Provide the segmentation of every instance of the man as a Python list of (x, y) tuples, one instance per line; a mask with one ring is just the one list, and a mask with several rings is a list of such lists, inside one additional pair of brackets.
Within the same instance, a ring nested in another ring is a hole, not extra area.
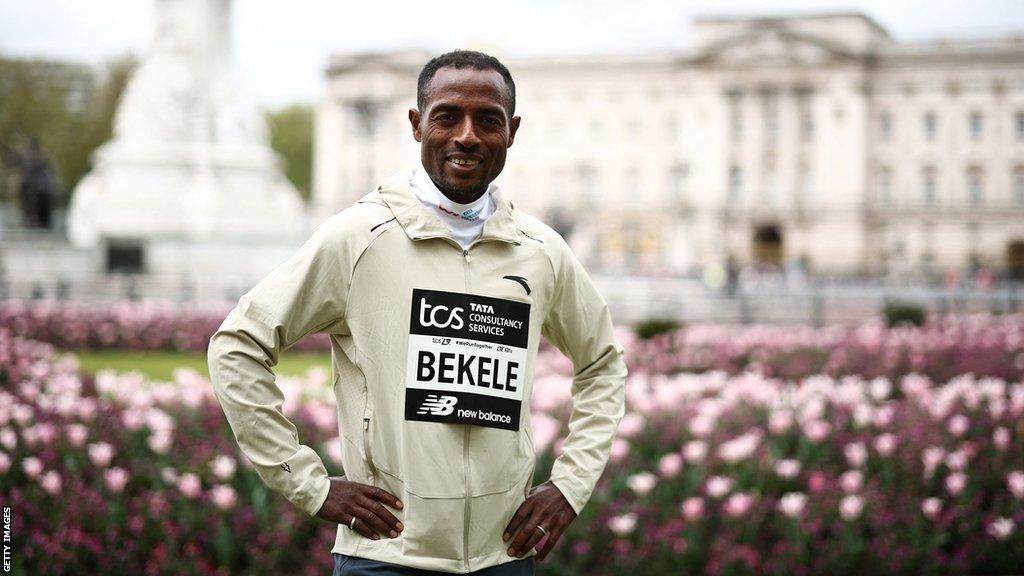
[[(492, 182), (500, 173), (521, 121), (515, 112), (515, 87), (507, 68), (494, 58), (477, 52), (457, 51), (434, 58), (420, 73), (416, 108), (408, 111), (413, 136), (421, 145), (421, 166), (415, 171), (401, 171), (347, 209), (325, 220), (296, 254), (243, 296), (211, 340), (209, 354), (211, 379), (238, 443), (264, 481), (303, 510), (339, 525), (335, 552), (335, 574), (420, 574), (438, 572), (498, 575), (534, 574), (533, 556), (545, 557), (588, 500), (605, 465), (623, 405), (626, 370), (605, 303), (561, 237), (539, 221), (515, 209)], [(271, 371), (281, 351), (312, 331), (329, 333), (345, 476), (330, 479), (318, 455), (298, 441), (296, 429), (281, 413), (282, 396)], [(575, 363), (569, 433), (548, 481), (530, 490), (535, 460), (529, 409), (535, 357), (542, 334)]]

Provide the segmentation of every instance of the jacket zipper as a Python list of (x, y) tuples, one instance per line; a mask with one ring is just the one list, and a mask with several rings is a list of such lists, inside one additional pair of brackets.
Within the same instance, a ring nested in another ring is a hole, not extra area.
[(362, 440), (366, 462), (372, 477), (372, 484), (376, 487), (378, 473), (373, 461), (369, 438), (369, 427), (372, 414), (372, 410), (368, 404), (364, 409), (363, 422), (363, 431)]
[[(465, 483), (464, 536), (464, 559), (466, 572), (470, 572), (469, 557), (469, 538), (471, 507), (471, 501), (469, 453), (470, 431), (471, 426), (468, 424), (464, 424), (464, 461)], [(467, 294), (472, 293), (471, 274), (470, 266), (471, 264), (471, 257), (469, 253), (469, 249), (463, 249), (466, 289)]]

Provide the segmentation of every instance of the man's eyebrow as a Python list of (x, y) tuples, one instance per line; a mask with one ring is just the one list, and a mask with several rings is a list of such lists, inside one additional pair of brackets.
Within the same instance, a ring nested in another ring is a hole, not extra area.
[(453, 104), (447, 103), (440, 103), (435, 105), (431, 109), (431, 114), (438, 112), (446, 112), (459, 111), (461, 108)]

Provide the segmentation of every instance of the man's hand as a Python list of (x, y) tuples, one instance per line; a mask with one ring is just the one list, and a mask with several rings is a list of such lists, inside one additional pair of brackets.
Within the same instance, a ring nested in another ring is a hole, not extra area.
[(402, 509), (403, 505), (396, 496), (380, 488), (332, 477), (327, 498), (316, 515), (325, 520), (351, 527), (352, 518), (356, 518), (354, 526), (355, 531), (368, 538), (375, 540), (379, 538), (378, 534), (394, 538), (404, 529), (404, 525), (384, 506), (387, 505), (397, 509)]
[(503, 540), (509, 543), (508, 555), (517, 557), (521, 556), (538, 543), (544, 537), (544, 544), (538, 551), (538, 560), (543, 561), (562, 535), (567, 527), (576, 517), (576, 513), (559, 489), (549, 481), (531, 489), (530, 494), (518, 509), (504, 531)]

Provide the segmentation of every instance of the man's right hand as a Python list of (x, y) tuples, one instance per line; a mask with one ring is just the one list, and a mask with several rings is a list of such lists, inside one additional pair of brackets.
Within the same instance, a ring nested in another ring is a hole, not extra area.
[(381, 536), (394, 538), (404, 529), (404, 525), (387, 509), (385, 505), (402, 510), (403, 504), (396, 496), (380, 488), (332, 477), (327, 498), (316, 515), (320, 518), (339, 524), (351, 527), (353, 518), (357, 518), (354, 525), (355, 531), (368, 538), (376, 540)]

